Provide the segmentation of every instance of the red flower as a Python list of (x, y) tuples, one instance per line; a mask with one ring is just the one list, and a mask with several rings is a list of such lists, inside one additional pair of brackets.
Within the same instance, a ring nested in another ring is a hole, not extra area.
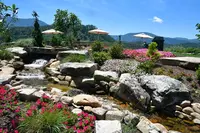
[(14, 111), (17, 113), (20, 112), (20, 107), (16, 107), (18, 108)]
[(39, 98), (36, 102), (36, 105), (40, 106), (39, 105), (41, 104), (41, 100)]
[(15, 130), (14, 133), (19, 133), (19, 131), (17, 130)]
[(62, 109), (63, 107), (62, 103), (57, 103), (56, 106), (57, 109)]
[(32, 110), (28, 109), (30, 110), (26, 110), (28, 111), (26, 112), (27, 116), (32, 116)]

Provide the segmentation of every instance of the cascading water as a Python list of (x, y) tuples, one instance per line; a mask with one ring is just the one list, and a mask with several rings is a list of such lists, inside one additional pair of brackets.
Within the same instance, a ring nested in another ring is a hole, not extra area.
[(42, 73), (42, 68), (44, 68), (48, 61), (43, 59), (39, 59), (35, 60), (32, 64), (26, 64), (25, 66), (25, 70), (24, 70), (21, 72), (17, 73), (16, 79), (22, 80), (24, 84), (34, 86), (40, 85), (44, 85), (47, 84), (47, 80), (45, 79), (45, 75), (43, 71)]

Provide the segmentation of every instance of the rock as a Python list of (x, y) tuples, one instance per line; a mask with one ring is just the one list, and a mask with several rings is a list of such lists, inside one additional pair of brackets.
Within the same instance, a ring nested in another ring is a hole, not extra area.
[(54, 62), (58, 60), (55, 59), (50, 59), (46, 65), (44, 66), (46, 67), (50, 67), (50, 65)]
[(94, 78), (85, 78), (82, 80), (82, 84), (84, 84), (95, 85), (95, 83)]
[(181, 132), (170, 130), (169, 129), (168, 133), (181, 133)]
[(23, 81), (19, 80), (21, 81), (15, 81), (12, 83), (10, 84), (13, 86), (17, 86), (23, 83)]
[(100, 107), (101, 105), (101, 104), (96, 97), (90, 95), (84, 94), (80, 94), (73, 97), (73, 103), (77, 105), (89, 106), (94, 107)]
[(56, 77), (50, 77), (47, 79), (51, 82), (55, 83), (59, 83), (61, 81)]
[(124, 117), (125, 114), (121, 111), (108, 111), (106, 114), (105, 119), (108, 120), (117, 120), (122, 121)]
[(194, 111), (200, 114), (200, 103), (192, 103), (191, 105)]
[(175, 116), (176, 116), (182, 119), (192, 120), (192, 116), (189, 115), (179, 111), (175, 111)]
[(140, 122), (138, 123), (136, 127), (143, 133), (161, 133), (162, 131), (150, 121), (145, 117), (143, 115), (140, 119)]
[(60, 61), (56, 61), (52, 63), (51, 63), (49, 67), (52, 68), (58, 68), (59, 64), (60, 66)]
[(11, 52), (19, 56), (23, 56), (27, 54), (27, 53), (24, 49), (23, 47), (14, 47), (10, 48), (7, 48), (6, 50)]
[(71, 89), (67, 91), (66, 95), (72, 97), (80, 94), (84, 94), (84, 92), (82, 90), (78, 89)]
[(71, 82), (72, 78), (71, 76), (66, 76), (65, 79), (65, 81)]
[(102, 105), (102, 108), (106, 110), (112, 110), (113, 109), (111, 105), (104, 105), (106, 104)]
[(107, 81), (108, 82), (113, 81), (117, 82), (119, 80), (118, 73), (111, 71), (102, 71), (96, 70), (94, 74), (94, 78), (96, 82), (97, 80), (97, 82), (100, 81)]
[(190, 107), (185, 107), (185, 109), (184, 107), (182, 111), (187, 114), (189, 115), (195, 111)]
[(92, 110), (93, 108), (89, 106), (84, 106), (84, 111), (88, 112), (92, 112)]
[(15, 76), (16, 75), (0, 75), (0, 85), (4, 85), (9, 83)]
[(66, 96), (62, 96), (61, 98), (61, 102), (64, 104), (72, 104), (73, 100), (73, 98), (71, 97)]
[(59, 81), (60, 86), (61, 85), (64, 85), (69, 86), (69, 82), (67, 81)]
[(0, 75), (12, 75), (14, 73), (15, 69), (11, 67), (3, 66), (4, 67), (0, 68)]
[(127, 124), (133, 124), (131, 125), (136, 126), (139, 122), (139, 116), (128, 111), (125, 112), (124, 123)]
[(22, 59), (18, 56), (14, 56), (14, 61), (22, 61)]
[(51, 88), (51, 94), (55, 95), (59, 95), (63, 92), (59, 89), (55, 88)]
[(72, 110), (72, 113), (77, 114), (78, 114), (82, 113), (82, 110), (80, 109), (76, 109), (76, 108)]
[(115, 86), (111, 86), (109, 90), (110, 93), (113, 94), (117, 94), (117, 92), (118, 92), (120, 88), (119, 89), (119, 85), (113, 85)]
[(56, 76), (62, 73), (59, 72), (59, 70), (58, 72), (56, 68), (48, 68), (48, 66), (45, 70), (46, 73), (52, 76)]
[(114, 120), (115, 121), (105, 120), (101, 120), (99, 121), (95, 121), (95, 133), (122, 133), (121, 125), (120, 121)]
[(198, 119), (193, 119), (193, 121), (195, 124), (199, 124), (200, 126), (200, 120)]
[(132, 76), (128, 77), (129, 76), (125, 76), (122, 74), (121, 78), (120, 76), (119, 90), (117, 92), (117, 96), (123, 100), (129, 102), (130, 102), (136, 107), (140, 109), (145, 111), (149, 109), (148, 108), (150, 104), (150, 97), (148, 93), (140, 86), (140, 84), (136, 78), (137, 77)]
[(8, 84), (5, 85), (5, 86), (8, 90), (13, 89), (12, 85)]
[(195, 112), (194, 112), (190, 114), (192, 117), (200, 120), (200, 114)]
[(115, 82), (111, 81), (109, 83), (109, 87), (115, 86), (116, 85)]
[(65, 76), (59, 75), (58, 76), (59, 81), (60, 80), (64, 80), (65, 78)]
[(42, 90), (40, 90), (35, 92), (31, 95), (38, 97), (36, 98), (40, 98), (44, 95), (43, 94), (49, 95), (47, 94)]
[(15, 70), (23, 70), (24, 66), (24, 63), (20, 61), (15, 61), (17, 62), (13, 62), (13, 66)]
[(168, 133), (168, 131), (162, 124), (158, 123), (154, 123), (154, 127), (155, 125), (159, 130), (160, 128), (161, 133)]
[(176, 111), (182, 111), (182, 107), (178, 105), (176, 105)]
[(98, 108), (94, 108), (92, 109), (92, 113), (95, 115), (98, 120), (104, 120), (105, 118), (106, 110), (100, 107)]
[(126, 82), (124, 81), (132, 76), (130, 73), (125, 73), (121, 74), (121, 75), (119, 79), (119, 82)]
[(60, 101), (61, 96), (57, 95), (52, 95), (51, 99), (56, 103)]
[(74, 77), (70, 84), (71, 87), (77, 88), (81, 88), (82, 87), (82, 83), (83, 77), (76, 77), (75, 79)]
[(169, 114), (170, 115), (174, 115), (175, 110), (175, 106), (180, 104), (182, 101), (187, 100), (191, 100), (191, 97), (190, 92), (186, 86), (181, 82), (175, 79), (171, 78), (167, 76), (159, 75), (152, 75), (148, 76), (142, 76), (140, 77), (141, 85), (150, 95), (151, 93), (152, 105), (156, 107), (156, 109), (159, 109), (165, 113)]
[(179, 105), (183, 108), (188, 107), (190, 107), (191, 103), (191, 101), (185, 100)]
[(19, 95), (20, 99), (26, 101), (33, 101), (37, 100), (38, 97), (37, 97), (33, 95), (32, 94), (37, 91), (37, 89), (31, 88), (30, 89), (28, 88), (26, 89), (20, 89), (16, 91), (20, 94)]
[(95, 70), (97, 70), (97, 64), (95, 63), (78, 63), (74, 62), (76, 63), (65, 63), (60, 65), (60, 71), (63, 75), (78, 76), (91, 76), (93, 75)]
[(89, 55), (88, 50), (70, 50), (66, 51), (62, 51), (58, 52), (57, 57), (56, 55), (57, 59), (61, 60), (61, 59), (70, 55), (82, 55), (86, 57), (90, 56)]

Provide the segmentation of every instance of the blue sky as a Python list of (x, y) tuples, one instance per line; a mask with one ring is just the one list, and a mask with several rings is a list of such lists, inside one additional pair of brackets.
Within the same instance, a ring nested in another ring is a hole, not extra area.
[(150, 32), (158, 35), (170, 37), (179, 37), (196, 38), (195, 35), (198, 32), (195, 27), (196, 23), (200, 23), (199, 8), (200, 0), (2, 0), (9, 5), (14, 3), (20, 8), (19, 12), (18, 17), (23, 18), (30, 18), (33, 10), (37, 11), (39, 15), (41, 20), (49, 24), (53, 24), (54, 15), (57, 9), (65, 9), (76, 14), (82, 21), (83, 24), (92, 24), (96, 26), (101, 29), (108, 31), (111, 35), (125, 34), (131, 32)]

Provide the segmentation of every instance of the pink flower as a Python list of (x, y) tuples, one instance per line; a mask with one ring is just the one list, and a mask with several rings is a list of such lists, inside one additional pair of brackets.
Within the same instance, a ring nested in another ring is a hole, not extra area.
[(87, 124), (90, 122), (86, 119), (85, 121), (84, 119), (84, 123)]
[(41, 100), (39, 98), (36, 102), (36, 105), (40, 106), (39, 105), (41, 104)]
[(16, 111), (15, 109), (15, 113), (21, 112), (20, 111), (20, 107), (17, 107)]
[(37, 110), (37, 107), (34, 105), (33, 105), (29, 108), (32, 110)]
[(14, 130), (14, 133), (19, 133), (19, 131), (18, 130)]
[(45, 99), (50, 99), (50, 97), (45, 94), (43, 94), (42, 98)]
[(63, 104), (61, 103), (57, 103), (56, 106), (57, 109), (62, 109), (63, 108)]
[(81, 120), (78, 124), (79, 126), (83, 126), (81, 125), (83, 124)]
[(27, 116), (32, 116), (32, 110), (28, 109), (30, 110), (26, 110), (28, 111), (26, 112)]

